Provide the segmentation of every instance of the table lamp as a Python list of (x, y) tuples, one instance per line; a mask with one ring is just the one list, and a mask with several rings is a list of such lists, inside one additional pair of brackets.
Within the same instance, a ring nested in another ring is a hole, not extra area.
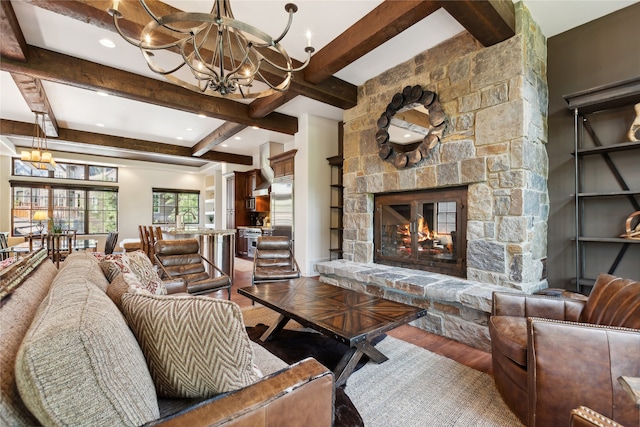
[(42, 232), (44, 228), (42, 221), (44, 221), (48, 220), (48, 215), (46, 211), (36, 211), (34, 214), (33, 219), (34, 221), (38, 221), (38, 224), (36, 224), (36, 227), (40, 235)]

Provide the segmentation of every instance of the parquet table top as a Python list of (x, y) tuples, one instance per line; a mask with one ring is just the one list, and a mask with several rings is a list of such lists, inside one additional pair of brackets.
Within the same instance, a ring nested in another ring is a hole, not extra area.
[(335, 286), (322, 283), (313, 278), (303, 278), (285, 282), (265, 283), (250, 287), (239, 289), (239, 293), (307, 326), (334, 338), (353, 347), (357, 343), (366, 339), (370, 339), (398, 326), (411, 321), (426, 314), (426, 310)]

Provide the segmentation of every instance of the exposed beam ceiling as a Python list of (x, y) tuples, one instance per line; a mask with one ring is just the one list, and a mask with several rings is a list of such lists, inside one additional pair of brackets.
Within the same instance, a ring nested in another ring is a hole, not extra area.
[[(59, 131), (61, 140), (76, 142), (92, 146), (107, 147), (133, 151), (138, 151), (169, 156), (186, 157), (192, 158), (192, 149), (188, 147), (140, 140), (130, 138), (118, 137), (95, 133), (79, 131), (68, 129), (60, 128)], [(253, 160), (252, 156), (246, 156), (234, 154), (209, 151), (200, 156), (199, 159), (217, 162), (225, 162), (246, 165), (251, 165)], [(25, 135), (31, 135), (33, 132), (33, 125), (28, 123), (5, 120), (0, 120), (0, 126), (4, 135), (21, 137)]]
[[(296, 72), (289, 91), (256, 100), (249, 105), (226, 99), (215, 98), (189, 91), (169, 83), (40, 48), (27, 45), (9, 1), (1, 1), (0, 18), (2, 40), (0, 70), (10, 72), (31, 110), (46, 112), (48, 119), (47, 126), (48, 136), (58, 127), (41, 82), (43, 80), (95, 91), (99, 90), (115, 96), (178, 110), (205, 115), (228, 121), (192, 147), (185, 147), (127, 138), (60, 129), (60, 140), (128, 149), (144, 150), (161, 154), (181, 156), (199, 156), (201, 160), (223, 161), (246, 164), (248, 156), (237, 156), (208, 151), (249, 126), (291, 135), (297, 132), (297, 118), (273, 111), (300, 95), (343, 109), (351, 108), (357, 104), (357, 87), (332, 75), (437, 10), (443, 7), (483, 44), (487, 46), (509, 38), (514, 34), (514, 8), (511, 0), (475, 1), (471, 0), (453, 1), (432, 0), (422, 1), (402, 1), (386, 0), (315, 54), (309, 66), (302, 72)], [(112, 0), (66, 0), (62, 1), (22, 0), (27, 3), (113, 32), (113, 22), (106, 10), (112, 6)], [(126, 19), (120, 22), (128, 34), (138, 34), (149, 19), (135, 0), (120, 0), (120, 7)], [(12, 132), (24, 131), (23, 136), (29, 136), (33, 133), (32, 124), (20, 127), (14, 122), (3, 120), (3, 125), (10, 126)], [(161, 14), (179, 11), (157, 0), (147, 0)]]

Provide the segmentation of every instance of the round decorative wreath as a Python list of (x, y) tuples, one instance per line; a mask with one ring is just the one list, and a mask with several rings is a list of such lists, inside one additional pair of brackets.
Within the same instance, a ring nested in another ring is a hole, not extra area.
[[(384, 112), (377, 121), (378, 130), (375, 135), (379, 151), (379, 155), (382, 159), (394, 163), (398, 169), (417, 165), (420, 161), (428, 158), (440, 139), (446, 127), (446, 117), (438, 100), (437, 94), (428, 90), (424, 90), (420, 85), (405, 87), (401, 93), (396, 93)], [(407, 152), (401, 150), (402, 145), (396, 144), (389, 141), (388, 129), (395, 114), (402, 110), (407, 110), (418, 105), (422, 105), (427, 109), (429, 126), (427, 130), (428, 132), (420, 143), (411, 145)]]

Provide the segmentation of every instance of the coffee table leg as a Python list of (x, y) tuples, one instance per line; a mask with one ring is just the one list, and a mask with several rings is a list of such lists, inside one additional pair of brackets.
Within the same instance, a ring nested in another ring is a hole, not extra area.
[(367, 341), (364, 341), (357, 344), (356, 346), (365, 354), (372, 360), (379, 364), (388, 360), (386, 356), (378, 350)]
[(282, 314), (280, 314), (276, 322), (266, 330), (260, 338), (261, 341), (265, 342), (269, 340), (272, 336), (278, 332), (283, 329), (286, 324), (290, 319)]
[(336, 379), (335, 382), (336, 387), (342, 386), (347, 380), (354, 370), (357, 364), (361, 358), (364, 353), (358, 348), (350, 348), (343, 356), (337, 366), (335, 372)]
[(357, 344), (355, 348), (350, 348), (337, 365), (335, 373), (336, 377), (336, 386), (340, 386), (346, 383), (349, 377), (352, 373), (363, 355), (364, 353), (372, 360), (377, 363), (381, 363), (387, 361), (388, 359), (385, 355), (378, 350), (367, 341), (364, 341)]

